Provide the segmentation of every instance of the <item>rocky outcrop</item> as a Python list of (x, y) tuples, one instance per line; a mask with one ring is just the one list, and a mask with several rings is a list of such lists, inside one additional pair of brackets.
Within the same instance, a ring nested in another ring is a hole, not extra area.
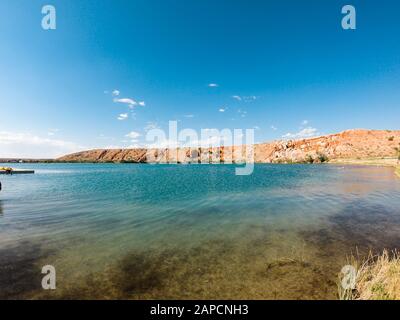
[(341, 133), (312, 138), (293, 141), (281, 141), (270, 144), (262, 144), (257, 147), (255, 156), (256, 162), (296, 162), (325, 161), (328, 159), (361, 158), (396, 157), (396, 148), (400, 148), (400, 131), (378, 130), (348, 130)]
[[(254, 162), (259, 163), (323, 162), (331, 159), (395, 157), (400, 146), (400, 130), (393, 131), (387, 130), (348, 130), (341, 133), (299, 140), (284, 140), (254, 145)], [(239, 146), (232, 147), (208, 148), (154, 149), (101, 149), (79, 152), (61, 157), (56, 161), (69, 162), (122, 162), (145, 163), (149, 162), (174, 163), (202, 163), (206, 162), (217, 163), (243, 162), (246, 158), (251, 159), (251, 155), (246, 153), (246, 148)]]
[(147, 162), (146, 157), (147, 149), (96, 149), (94, 150), (84, 151), (68, 155), (62, 157), (57, 159), (57, 161), (66, 162), (124, 162), (143, 163)]

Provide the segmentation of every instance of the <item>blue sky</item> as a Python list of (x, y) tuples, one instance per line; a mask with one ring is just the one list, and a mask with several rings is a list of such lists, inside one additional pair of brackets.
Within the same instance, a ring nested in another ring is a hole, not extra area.
[[(5, 0), (0, 2), (0, 111), (0, 157), (51, 157), (84, 148), (109, 147), (126, 147), (143, 142), (147, 128), (154, 125), (167, 130), (168, 120), (178, 120), (179, 129), (224, 128), (256, 128), (256, 141), (260, 142), (303, 135), (335, 133), (349, 128), (399, 129), (400, 73), (400, 2), (387, 0), (339, 1), (308, 1), (172, 0), (104, 0), (100, 1), (56, 0), (41, 1)], [(54, 5), (57, 11), (57, 30), (44, 31), (41, 27), (41, 7), (46, 4)], [(341, 26), (341, 7), (350, 3), (357, 9), (357, 30), (343, 30)], [(127, 103), (115, 102), (116, 99), (131, 99), (138, 103), (130, 108)]]

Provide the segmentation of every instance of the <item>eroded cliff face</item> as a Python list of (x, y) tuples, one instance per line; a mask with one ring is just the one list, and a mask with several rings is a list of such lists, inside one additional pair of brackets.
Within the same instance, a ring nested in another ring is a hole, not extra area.
[[(259, 163), (316, 162), (321, 162), (333, 159), (360, 158), (395, 157), (400, 146), (400, 130), (393, 131), (387, 130), (348, 130), (341, 133), (306, 139), (297, 140), (279, 141), (254, 145), (254, 162)], [(101, 149), (85, 151), (64, 156), (56, 160), (67, 162), (122, 162), (145, 163), (149, 162), (174, 163), (200, 163), (208, 162), (219, 163), (242, 162), (253, 157), (246, 151), (245, 147), (235, 146), (236, 147), (204, 148), (156, 149)]]
[(68, 155), (62, 157), (57, 159), (58, 161), (73, 162), (130, 162), (145, 163), (147, 150), (145, 149), (96, 149), (94, 150), (84, 151)]

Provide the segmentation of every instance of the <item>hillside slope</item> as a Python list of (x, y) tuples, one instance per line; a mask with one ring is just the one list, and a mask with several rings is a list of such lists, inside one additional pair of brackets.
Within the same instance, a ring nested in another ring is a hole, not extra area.
[[(348, 130), (340, 133), (306, 139), (278, 141), (254, 145), (254, 161), (258, 163), (308, 162), (318, 162), (337, 159), (395, 157), (397, 153), (396, 148), (400, 148), (400, 130), (393, 131), (387, 130), (359, 130)], [(231, 159), (235, 162), (241, 162), (246, 158), (244, 150), (240, 147), (236, 147), (206, 148), (199, 148), (163, 149), (162, 151), (154, 149), (101, 149), (79, 152), (61, 157), (56, 161), (69, 162), (134, 162), (139, 163), (154, 162), (155, 156), (161, 162), (190, 162), (195, 163), (200, 162), (227, 162)]]

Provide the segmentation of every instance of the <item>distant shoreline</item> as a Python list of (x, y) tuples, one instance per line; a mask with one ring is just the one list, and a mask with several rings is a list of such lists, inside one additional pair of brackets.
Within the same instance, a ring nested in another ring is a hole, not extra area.
[(280, 164), (323, 163), (338, 164), (388, 166), (396, 168), (395, 172), (400, 178), (400, 168), (399, 164), (400, 154), (400, 130), (383, 130), (351, 129), (339, 133), (294, 140), (281, 140), (268, 143), (254, 144), (249, 155), (244, 146), (197, 147), (158, 148), (108, 149), (93, 149), (66, 155), (56, 159), (8, 158), (0, 158), (0, 162), (5, 163), (133, 163), (188, 164), (206, 163), (213, 164), (236, 164), (251, 163), (260, 164), (275, 163)]
[(149, 162), (166, 163), (239, 163), (247, 162), (262, 163), (318, 163), (335, 161), (337, 159), (350, 159), (353, 163), (357, 159), (370, 159), (397, 158), (400, 148), (400, 130), (377, 130), (353, 129), (330, 135), (293, 140), (282, 140), (258, 144), (254, 144), (250, 155), (244, 146), (225, 146), (164, 148), (108, 149), (93, 149), (66, 155), (55, 160), (69, 162), (95, 162), (106, 163), (110, 162), (145, 163)]
[[(377, 166), (381, 166), (398, 167), (397, 159), (393, 157), (385, 157), (383, 158), (359, 158), (361, 159), (348, 158), (332, 159), (325, 162), (327, 164), (361, 165)], [(85, 160), (72, 160), (70, 161), (54, 159), (23, 159), (17, 158), (13, 159), (9, 158), (5, 159), (0, 158), (0, 163), (16, 163), (14, 164), (34, 163), (91, 163), (95, 164), (96, 163), (102, 164), (107, 163), (121, 164), (128, 163), (138, 163), (134, 161), (110, 161), (104, 162)], [(279, 163), (263, 162), (255, 162), (255, 164), (303, 164), (308, 162), (298, 161), (300, 162), (283, 162)], [(212, 164), (225, 164), (223, 163), (209, 163)], [(164, 161), (159, 163), (164, 165)], [(165, 164), (173, 164), (171, 162)], [(148, 162), (142, 162), (145, 163), (150, 163)]]
[(374, 166), (383, 167), (393, 167), (395, 170), (395, 175), (397, 175), (400, 179), (400, 167), (399, 160), (396, 158), (367, 158), (365, 159), (335, 159), (328, 162), (331, 164), (354, 165)]
[(0, 158), (0, 163), (58, 163), (60, 162), (55, 159), (34, 159), (16, 158)]
[[(334, 159), (330, 160), (322, 164), (342, 165), (356, 165), (367, 166), (388, 167), (392, 167), (395, 169), (395, 173), (400, 179), (400, 164), (398, 159), (393, 157), (386, 157), (384, 158), (366, 158), (362, 159), (352, 158), (348, 158)], [(26, 164), (32, 163), (32, 164), (36, 163), (73, 164), (103, 164), (107, 163), (120, 164), (140, 164), (136, 162), (130, 162), (126, 161), (122, 162), (118, 161), (114, 162), (112, 161), (108, 162), (88, 161), (66, 161), (54, 159), (11, 159), (13, 158), (1, 159), (0, 157), (0, 163), (12, 163), (19, 164), (28, 163)], [(307, 164), (303, 162), (292, 162), (290, 163), (278, 163), (288, 165), (293, 164)], [(257, 164), (277, 164), (277, 163), (259, 162), (254, 163)], [(213, 164), (224, 164), (222, 163), (210, 163)], [(145, 162), (141, 164), (149, 164)], [(169, 164), (167, 163), (159, 163), (162, 164)], [(317, 164), (321, 164), (323, 163), (315, 163)]]
[(397, 167), (398, 165), (398, 161), (399, 160), (394, 157), (385, 157), (381, 158), (362, 158), (358, 159), (350, 158), (345, 158), (333, 159), (329, 161), (329, 163), (334, 164), (355, 165), (361, 165), (376, 166)]

